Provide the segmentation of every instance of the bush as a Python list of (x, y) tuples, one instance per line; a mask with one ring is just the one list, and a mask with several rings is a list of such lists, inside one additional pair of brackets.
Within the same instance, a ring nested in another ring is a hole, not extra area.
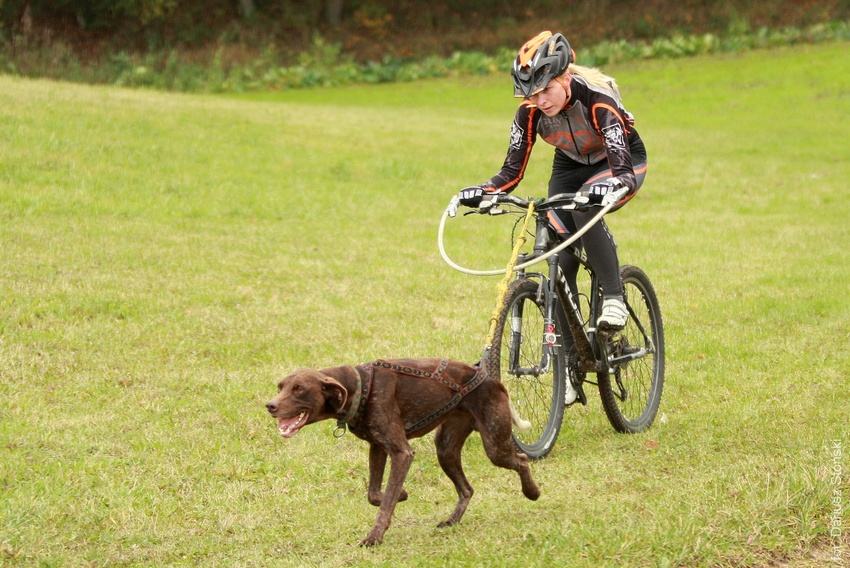
[[(382, 60), (358, 63), (342, 51), (341, 45), (328, 42), (319, 35), (314, 35), (309, 49), (300, 54), (295, 65), (281, 67), (279, 53), (270, 45), (259, 56), (244, 63), (224, 64), (223, 46), (217, 50), (208, 64), (186, 61), (176, 49), (133, 56), (123, 51), (107, 56), (98, 64), (82, 65), (71, 50), (58, 41), (25, 41), (20, 37), (6, 38), (0, 34), (0, 72), (25, 76), (43, 76), (57, 79), (190, 92), (232, 92), (340, 86), (361, 83), (382, 83), (457, 75), (484, 75), (509, 72), (515, 51), (506, 47), (493, 56), (477, 51), (457, 52), (446, 58), (431, 56), (420, 60), (386, 56)], [(676, 58), (800, 43), (850, 40), (850, 25), (844, 21), (817, 24), (804, 29), (788, 27), (778, 30), (762, 28), (752, 32), (745, 20), (732, 20), (724, 37), (710, 34), (688, 36), (680, 35), (648, 41), (602, 42), (588, 49), (579, 50), (576, 59), (584, 65), (599, 66), (641, 59)]]

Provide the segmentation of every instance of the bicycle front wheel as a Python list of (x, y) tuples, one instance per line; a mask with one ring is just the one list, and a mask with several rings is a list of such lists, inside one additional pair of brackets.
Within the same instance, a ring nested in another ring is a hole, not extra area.
[(663, 325), (660, 308), (655, 291), (645, 273), (636, 267), (627, 265), (621, 268), (621, 275), (629, 317), (626, 327), (620, 332), (612, 334), (607, 338), (606, 348), (610, 372), (597, 374), (602, 403), (607, 416), (614, 429), (623, 433), (635, 433), (643, 431), (650, 427), (657, 414), (663, 389), (665, 360)]
[(490, 347), (491, 356), (499, 364), (499, 377), (508, 391), (512, 406), (520, 418), (530, 423), (530, 428), (522, 429), (514, 425), (513, 438), (517, 447), (532, 459), (538, 459), (547, 455), (553, 447), (558, 436), (563, 418), (566, 374), (566, 364), (562, 336), (564, 329), (562, 321), (556, 317), (555, 330), (556, 338), (555, 345), (547, 349), (550, 353), (548, 364), (544, 359), (544, 321), (545, 307), (542, 300), (538, 302), (538, 289), (541, 282), (521, 277), (509, 286), (503, 308), (499, 316), (493, 341)]

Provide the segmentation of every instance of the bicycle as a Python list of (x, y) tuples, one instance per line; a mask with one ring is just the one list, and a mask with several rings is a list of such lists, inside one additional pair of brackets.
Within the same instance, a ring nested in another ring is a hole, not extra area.
[[(513, 407), (525, 426), (512, 429), (515, 445), (532, 459), (542, 458), (552, 450), (559, 434), (566, 404), (564, 399), (567, 379), (578, 393), (576, 401), (587, 406), (586, 384), (597, 385), (606, 416), (615, 430), (622, 433), (637, 433), (649, 428), (657, 415), (663, 388), (665, 360), (662, 316), (656, 293), (647, 275), (637, 266), (623, 265), (620, 271), (629, 318), (625, 328), (616, 332), (597, 329), (596, 322), (601, 310), (602, 294), (597, 277), (584, 254), (572, 244), (614, 206), (606, 204), (587, 225), (572, 235), (561, 235), (547, 219), (548, 212), (591, 206), (581, 194), (564, 193), (546, 199), (526, 200), (507, 194), (498, 194), (467, 213), (497, 215), (522, 212), (535, 218), (534, 252), (518, 254), (517, 265), (504, 270), (472, 271), (456, 265), (444, 251), (443, 235), (446, 218), (457, 212), (457, 197), (450, 203), (440, 224), (439, 247), (444, 260), (454, 268), (473, 275), (495, 275), (514, 270), (516, 274), (494, 316), (495, 326), (482, 355), (482, 364), (507, 387)], [(558, 259), (561, 254), (574, 255), (581, 267), (577, 294), (572, 292), (560, 270)], [(546, 272), (532, 272), (527, 269), (543, 261), (549, 265)], [(572, 337), (572, 347), (564, 342), (567, 332)], [(595, 374), (596, 382), (589, 380), (587, 374)]]

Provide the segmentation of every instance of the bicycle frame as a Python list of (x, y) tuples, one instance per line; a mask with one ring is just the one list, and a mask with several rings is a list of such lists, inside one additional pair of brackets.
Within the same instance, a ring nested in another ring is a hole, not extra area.
[[(552, 357), (551, 352), (556, 343), (555, 322), (560, 314), (566, 321), (577, 352), (580, 372), (605, 372), (609, 370), (604, 343), (599, 342), (595, 319), (598, 312), (600, 298), (597, 292), (599, 285), (597, 276), (590, 266), (586, 256), (574, 246), (570, 246), (560, 253), (551, 256), (547, 259), (548, 275), (539, 272), (530, 274), (522, 270), (518, 271), (517, 278), (526, 278), (533, 276), (541, 279), (537, 298), (544, 302), (545, 310), (544, 314), (543, 355), (539, 367), (535, 369), (516, 369), (516, 347), (512, 347), (510, 356), (511, 368), (518, 372), (535, 375), (548, 372)], [(560, 254), (572, 254), (591, 276), (589, 325), (585, 326), (582, 320), (578, 298), (574, 297), (559, 267)], [(524, 259), (542, 255), (550, 250), (552, 242), (559, 239), (557, 232), (548, 222), (542, 213), (536, 219), (537, 225), (535, 235), (534, 253), (532, 257), (523, 254)]]

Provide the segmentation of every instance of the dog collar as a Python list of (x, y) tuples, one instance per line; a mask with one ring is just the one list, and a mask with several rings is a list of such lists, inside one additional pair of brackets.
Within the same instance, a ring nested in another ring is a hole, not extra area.
[(361, 407), (365, 401), (360, 368), (354, 367), (357, 374), (355, 392), (351, 399), (351, 404), (349, 409), (345, 416), (337, 421), (337, 427), (334, 432), (335, 437), (343, 437), (348, 426), (361, 412)]
[(352, 398), (352, 401), (349, 409), (346, 415), (342, 420), (342, 422), (347, 423), (353, 419), (358, 412), (359, 408), (359, 404), (362, 396), (362, 381), (358, 370), (355, 392)]

